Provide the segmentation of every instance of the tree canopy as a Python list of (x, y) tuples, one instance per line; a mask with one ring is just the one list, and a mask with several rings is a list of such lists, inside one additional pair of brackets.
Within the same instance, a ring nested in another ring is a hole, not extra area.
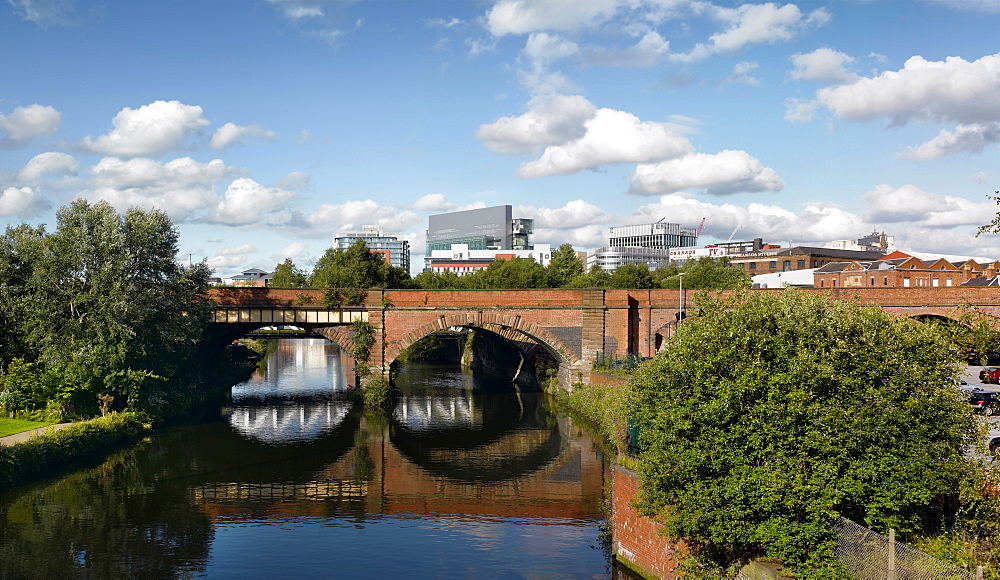
[(286, 258), (282, 263), (277, 265), (273, 273), (270, 285), (276, 288), (300, 288), (306, 286), (308, 280), (306, 274), (297, 268), (290, 258)]
[(0, 291), (4, 304), (4, 321), (17, 335), (4, 334), (0, 360), (6, 367), (5, 381), (37, 385), (46, 392), (33, 394), (36, 401), (81, 410), (94, 409), (96, 395), (104, 393), (133, 408), (152, 409), (169, 403), (167, 382), (180, 376), (208, 320), (210, 309), (205, 295), (210, 270), (202, 263), (186, 269), (176, 262), (177, 233), (166, 213), (133, 208), (121, 216), (106, 202), (92, 204), (80, 199), (56, 211), (57, 227), (54, 233), (25, 225), (8, 229), (0, 241)]
[(645, 512), (657, 515), (669, 535), (694, 539), (705, 556), (723, 566), (763, 555), (781, 560), (801, 578), (841, 577), (832, 555), (832, 518), (841, 515), (883, 531), (891, 527), (903, 532), (934, 529), (940, 523), (971, 467), (960, 451), (974, 440), (975, 422), (967, 405), (950, 383), (956, 369), (954, 346), (934, 329), (911, 320), (893, 318), (880, 309), (790, 290), (777, 294), (744, 294), (725, 302), (702, 295), (698, 301), (699, 317), (687, 320), (659, 355), (633, 377), (631, 411), (640, 425), (642, 495)]
[(364, 240), (359, 240), (347, 249), (328, 248), (324, 254), (316, 263), (309, 280), (310, 286), (318, 288), (348, 288), (357, 289), (380, 288), (399, 288), (405, 286), (409, 279), (409, 274), (400, 268), (389, 265), (381, 254), (371, 252)]

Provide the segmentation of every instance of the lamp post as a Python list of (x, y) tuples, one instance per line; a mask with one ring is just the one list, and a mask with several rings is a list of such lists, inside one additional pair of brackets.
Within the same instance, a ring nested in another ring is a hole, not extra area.
[(686, 274), (682, 272), (678, 274), (679, 278), (679, 309), (677, 322), (678, 324), (682, 321), (683, 317), (684, 298), (683, 283), (683, 276)]

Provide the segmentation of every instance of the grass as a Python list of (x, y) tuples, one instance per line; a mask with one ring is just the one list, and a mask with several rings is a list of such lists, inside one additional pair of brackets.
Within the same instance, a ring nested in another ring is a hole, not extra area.
[(0, 437), (16, 434), (33, 429), (50, 425), (54, 423), (16, 419), (0, 418)]

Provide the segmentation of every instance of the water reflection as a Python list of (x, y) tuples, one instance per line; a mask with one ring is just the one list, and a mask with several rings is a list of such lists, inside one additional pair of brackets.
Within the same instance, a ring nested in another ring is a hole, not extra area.
[(604, 461), (592, 440), (567, 417), (554, 413), (541, 394), (524, 395), (447, 368), (403, 369), (402, 398), (391, 417), (370, 414), (350, 404), (329, 368), (315, 369), (310, 365), (332, 365), (334, 354), (320, 341), (287, 341), (301, 344), (280, 346), (251, 385), (236, 387), (228, 420), (167, 430), (91, 469), (0, 495), (0, 578), (236, 576), (266, 577), (479, 576), (610, 577), (606, 556), (597, 548), (604, 483)]

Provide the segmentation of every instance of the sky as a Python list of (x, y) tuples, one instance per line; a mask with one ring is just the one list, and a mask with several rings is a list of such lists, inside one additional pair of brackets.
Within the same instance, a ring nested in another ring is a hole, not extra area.
[(414, 275), (421, 269), (428, 215), (509, 203), (516, 217), (535, 219), (534, 242), (587, 250), (607, 244), (608, 226), (665, 221), (696, 229), (705, 220), (700, 243), (759, 238), (781, 245), (820, 245), (883, 231), (908, 251), (1000, 258), (1000, 235), (974, 236), (1000, 209), (991, 197), (1000, 187), (1000, 42), (1000, 0), (863, 0), (815, 2), (712, 2), (700, 0), (143, 0), (4, 0), (0, 7), (0, 214), (4, 226), (56, 224), (55, 211), (76, 198), (164, 210), (179, 228), (179, 260), (205, 261), (223, 278), (253, 267), (269, 270), (286, 258), (308, 271), (337, 235), (371, 225), (410, 240)]

